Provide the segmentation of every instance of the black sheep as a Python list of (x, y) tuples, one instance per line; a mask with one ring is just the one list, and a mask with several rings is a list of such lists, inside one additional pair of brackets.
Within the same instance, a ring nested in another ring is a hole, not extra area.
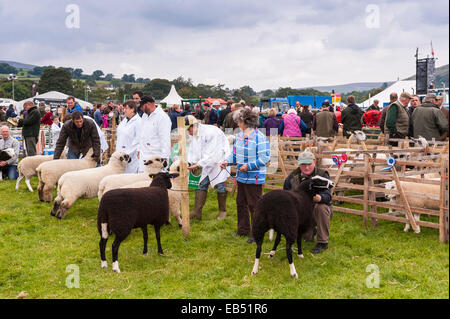
[(324, 189), (333, 187), (333, 183), (329, 180), (321, 177), (316, 176), (302, 182), (294, 191), (282, 190), (274, 190), (264, 195), (257, 203), (254, 218), (252, 223), (253, 235), (257, 246), (255, 263), (252, 271), (252, 275), (256, 275), (258, 271), (262, 245), (265, 233), (269, 230), (277, 232), (277, 237), (269, 257), (273, 257), (282, 235), (286, 237), (286, 252), (290, 268), (291, 277), (298, 278), (292, 258), (292, 246), (297, 239), (298, 251), (298, 256), (303, 258), (302, 251), (302, 236), (312, 225), (313, 196)]
[(112, 252), (113, 270), (118, 273), (120, 272), (118, 261), (118, 251), (120, 244), (130, 233), (133, 228), (141, 228), (143, 233), (144, 243), (143, 255), (147, 255), (147, 242), (148, 238), (147, 225), (150, 224), (154, 226), (158, 249), (158, 253), (163, 254), (163, 252), (160, 241), (160, 230), (161, 226), (167, 223), (169, 216), (169, 203), (167, 190), (172, 187), (170, 179), (180, 174), (170, 174), (166, 172), (161, 173), (148, 175), (153, 179), (149, 187), (139, 188), (124, 188), (111, 190), (106, 192), (101, 199), (98, 211), (98, 216), (97, 225), (101, 238), (99, 242), (102, 268), (106, 268), (107, 264), (105, 255), (105, 251), (108, 235), (114, 233), (115, 239), (112, 245)]

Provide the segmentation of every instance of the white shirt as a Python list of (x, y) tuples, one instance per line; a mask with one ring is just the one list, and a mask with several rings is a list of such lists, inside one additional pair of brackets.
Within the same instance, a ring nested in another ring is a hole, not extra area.
[(139, 169), (139, 161), (137, 155), (139, 149), (140, 139), (139, 141), (140, 135), (141, 118), (136, 114), (130, 119), (124, 118), (120, 123), (117, 129), (117, 136), (116, 151), (123, 151), (131, 157), (131, 162), (127, 164), (126, 168), (125, 173), (138, 173)]
[(213, 188), (217, 184), (225, 181), (230, 176), (226, 170), (221, 170), (220, 163), (226, 159), (231, 152), (229, 143), (223, 131), (213, 125), (198, 124), (198, 131), (194, 136), (190, 136), (190, 142), (188, 156), (188, 162), (199, 164), (202, 168), (202, 175), (199, 181), (202, 181), (207, 175)]
[(140, 167), (139, 171), (144, 173), (144, 161), (150, 157), (150, 156), (157, 155), (163, 158), (169, 159), (171, 152), (171, 138), (170, 140), (171, 122), (169, 116), (165, 113), (161, 107), (158, 107), (150, 114), (143, 113), (141, 121), (140, 143), (139, 147), (140, 157)]
[(60, 132), (62, 128), (62, 124), (60, 122), (60, 126), (59, 126), (54, 123), (53, 122), (51, 126), (52, 142), (52, 147), (54, 148), (56, 147), (56, 143), (59, 137)]

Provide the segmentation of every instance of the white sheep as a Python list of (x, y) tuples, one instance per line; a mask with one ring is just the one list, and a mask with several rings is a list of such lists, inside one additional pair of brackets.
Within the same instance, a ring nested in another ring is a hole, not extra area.
[(159, 156), (155, 155), (146, 160), (144, 164), (146, 167), (144, 173), (135, 174), (131, 173), (123, 174), (116, 174), (107, 176), (100, 181), (98, 193), (98, 199), (101, 200), (103, 194), (110, 190), (120, 188), (127, 185), (143, 181), (147, 183), (145, 187), (148, 187), (151, 181), (149, 174), (155, 174), (160, 172), (163, 168), (167, 167), (167, 162)]
[[(25, 182), (30, 192), (33, 192), (33, 189), (30, 183), (30, 181), (33, 176), (37, 176), (37, 172), (36, 170), (39, 165), (46, 162), (53, 160), (53, 155), (36, 155), (34, 156), (29, 156), (22, 159), (19, 163), (17, 168), (19, 175), (17, 180), (15, 189), (18, 190), (21, 180), (25, 178)], [(65, 159), (67, 156), (67, 152), (65, 151), (61, 154), (61, 159)]]
[(130, 156), (124, 152), (120, 151), (121, 152), (115, 152), (111, 157), (107, 165), (100, 167), (91, 168), (77, 171), (68, 172), (62, 175), (58, 182), (58, 194), (55, 200), (51, 214), (53, 216), (55, 216), (60, 219), (64, 218), (67, 213), (67, 211), (75, 202), (79, 198), (92, 198), (97, 196), (100, 181), (106, 176), (120, 173), (124, 171), (128, 162), (131, 160)]
[[(425, 184), (421, 183), (412, 182), (400, 181), (403, 191), (407, 193), (407, 192), (418, 193), (424, 194), (424, 196), (419, 196), (411, 194), (406, 194), (407, 201), (411, 207), (416, 207), (430, 209), (439, 210), (439, 205), (440, 185)], [(439, 173), (431, 173), (424, 176), (427, 180), (440, 180)], [(391, 189), (395, 190), (397, 189), (395, 181), (385, 182), (385, 189)], [(398, 203), (398, 195), (389, 194), (385, 197), (389, 198), (391, 203)], [(416, 213), (413, 213), (414, 218), (416, 221), (420, 221), (420, 214)], [(407, 222), (403, 231), (408, 232), (410, 228), (410, 224)], [(420, 226), (417, 224), (418, 228), (416, 233), (420, 233)], [(393, 209), (389, 209), (390, 214)], [(409, 215), (405, 214), (407, 219)]]
[[(170, 213), (176, 219), (179, 226), (182, 227), (181, 210), (181, 178), (175, 174), (180, 174), (180, 164), (179, 159), (171, 164), (169, 171), (169, 173), (174, 175), (178, 177), (173, 178), (172, 183), (172, 188), (168, 189), (169, 203), (169, 209)], [(149, 180), (137, 182), (129, 185), (123, 186), (120, 188), (136, 188), (149, 187), (151, 182), (151, 178)], [(170, 220), (170, 214), (169, 217)]]
[(92, 148), (87, 152), (86, 156), (81, 159), (59, 159), (46, 162), (40, 164), (36, 169), (39, 180), (38, 192), (39, 200), (48, 202), (52, 202), (52, 192), (59, 179), (63, 174), (67, 172), (80, 170), (94, 167), (96, 166), (96, 162), (92, 157), (93, 152)]

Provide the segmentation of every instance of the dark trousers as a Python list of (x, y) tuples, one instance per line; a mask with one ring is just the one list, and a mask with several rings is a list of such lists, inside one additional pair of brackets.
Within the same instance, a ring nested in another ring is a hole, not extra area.
[(37, 137), (24, 137), (25, 143), (26, 152), (26, 156), (32, 156), (36, 155), (36, 146), (38, 139)]
[(237, 217), (238, 221), (237, 232), (238, 235), (247, 235), (252, 236), (251, 223), (257, 202), (262, 196), (263, 185), (250, 184), (246, 184), (237, 182), (237, 195), (236, 199), (237, 211)]

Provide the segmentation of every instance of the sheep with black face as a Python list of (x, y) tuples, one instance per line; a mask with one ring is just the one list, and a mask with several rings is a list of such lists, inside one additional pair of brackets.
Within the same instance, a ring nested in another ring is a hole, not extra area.
[(289, 264), (291, 277), (298, 279), (298, 276), (292, 258), (292, 246), (297, 240), (298, 250), (298, 256), (303, 259), (302, 246), (302, 236), (310, 229), (313, 219), (313, 199), (314, 195), (324, 190), (324, 188), (333, 188), (333, 182), (320, 176), (314, 176), (313, 178), (307, 179), (301, 183), (295, 190), (274, 190), (265, 194), (257, 203), (255, 214), (252, 224), (253, 234), (257, 246), (255, 263), (252, 271), (252, 275), (257, 275), (259, 268), (259, 262), (265, 233), (269, 230), (271, 231), (270, 238), (275, 230), (277, 233), (277, 237), (269, 257), (273, 257), (282, 235), (284, 235), (286, 240), (286, 253)]
[(118, 261), (118, 250), (121, 243), (130, 233), (133, 228), (141, 228), (143, 233), (144, 245), (143, 254), (147, 256), (147, 242), (148, 238), (147, 225), (150, 224), (154, 226), (157, 243), (158, 253), (163, 254), (160, 239), (160, 228), (168, 222), (169, 214), (169, 202), (167, 190), (171, 188), (172, 184), (170, 179), (178, 176), (178, 174), (170, 174), (166, 172), (161, 172), (157, 174), (150, 174), (152, 181), (149, 187), (137, 188), (124, 188), (116, 189), (106, 192), (101, 199), (98, 211), (97, 227), (101, 237), (99, 242), (101, 259), (101, 267), (106, 269), (107, 265), (105, 254), (105, 248), (109, 234), (115, 233), (115, 239), (112, 245), (112, 253), (113, 271), (120, 273)]

